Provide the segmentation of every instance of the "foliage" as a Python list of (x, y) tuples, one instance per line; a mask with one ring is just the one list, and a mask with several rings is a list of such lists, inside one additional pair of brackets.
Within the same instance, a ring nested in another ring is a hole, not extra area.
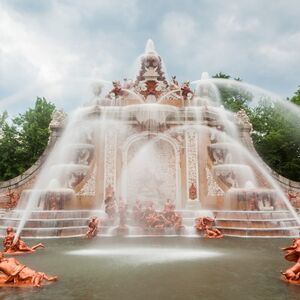
[[(219, 88), (224, 107), (234, 112), (244, 108), (247, 113), (253, 126), (254, 131), (252, 136), (254, 143), (256, 149), (266, 163), (273, 169), (280, 174), (288, 178), (296, 181), (300, 181), (300, 119), (295, 113), (279, 102), (274, 103), (269, 99), (262, 99), (257, 106), (251, 108), (250, 103), (252, 99), (252, 94), (229, 84), (224, 84)], [(300, 86), (292, 98), (287, 100), (300, 106)], [(232, 77), (221, 72), (212, 77), (215, 78), (229, 79)]]
[(280, 174), (295, 181), (300, 181), (300, 120), (295, 114), (279, 103), (273, 103), (269, 101), (262, 100), (256, 108), (254, 108), (250, 117), (254, 131), (252, 136), (255, 147), (258, 152), (269, 166)]
[[(225, 108), (231, 111), (236, 112), (240, 110), (240, 109), (244, 109), (247, 113), (249, 113), (249, 109), (248, 104), (252, 99), (252, 94), (249, 92), (243, 89), (238, 85), (234, 85), (229, 83), (230, 84), (222, 84), (219, 88), (221, 99)], [(213, 76), (213, 78), (226, 79), (231, 79), (231, 76), (220, 72), (219, 73)], [(233, 79), (238, 82), (242, 79), (238, 78)]]
[(300, 86), (298, 86), (298, 90), (294, 93), (294, 95), (290, 100), (291, 102), (295, 104), (300, 106)]
[(48, 101), (44, 98), (37, 98), (34, 108), (31, 108), (24, 113), (14, 118), (9, 123), (7, 120), (7, 113), (3, 113), (0, 119), (1, 132), (0, 143), (0, 180), (8, 180), (20, 174), (34, 164), (43, 152), (47, 144), (49, 136), (49, 131), (48, 127), (51, 120), (51, 115), (55, 108), (54, 104)]

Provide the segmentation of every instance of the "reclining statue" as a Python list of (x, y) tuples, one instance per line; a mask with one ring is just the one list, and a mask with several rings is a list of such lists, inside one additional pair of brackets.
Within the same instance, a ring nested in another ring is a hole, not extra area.
[(200, 217), (196, 219), (196, 222), (194, 226), (198, 232), (203, 233), (205, 238), (223, 238), (224, 236), (220, 230), (216, 228), (213, 227), (213, 223), (216, 221), (212, 218), (208, 217)]
[(286, 271), (282, 272), (282, 277), (281, 275), (282, 280), (295, 284), (300, 284), (300, 238), (298, 238), (293, 240), (293, 244), (290, 246), (282, 249), (285, 253), (285, 259), (292, 262), (296, 263), (291, 267), (286, 270)]
[(35, 245), (31, 247), (27, 246), (25, 242), (19, 237), (15, 240), (15, 232), (13, 228), (12, 227), (8, 227), (6, 231), (6, 235), (3, 241), (4, 252), (7, 253), (13, 254), (14, 253), (33, 252), (38, 248), (44, 248), (44, 245), (41, 243)]
[(57, 280), (59, 278), (56, 276), (50, 276), (44, 273), (35, 271), (24, 265), (14, 258), (5, 258), (2, 252), (0, 252), (0, 270), (3, 274), (0, 275), (0, 286), (14, 286), (18, 287), (23, 286), (30, 286), (39, 287), (47, 281), (52, 282)]

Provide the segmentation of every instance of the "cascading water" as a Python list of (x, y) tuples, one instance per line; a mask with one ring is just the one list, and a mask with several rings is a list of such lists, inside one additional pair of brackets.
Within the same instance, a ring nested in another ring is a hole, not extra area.
[[(138, 198), (145, 208), (151, 202), (157, 210), (162, 210), (166, 200), (170, 197), (182, 217), (185, 228), (179, 233), (186, 236), (195, 235), (194, 224), (195, 218), (202, 216), (216, 217), (216, 225), (229, 235), (242, 236), (283, 236), (282, 231), (295, 236), (300, 224), (297, 215), (280, 188), (261, 163), (253, 154), (244, 147), (241, 136), (247, 129), (239, 117), (223, 108), (218, 86), (225, 83), (245, 87), (243, 83), (233, 81), (210, 79), (208, 73), (203, 73), (194, 92), (189, 86), (189, 82), (180, 85), (173, 76), (172, 81), (167, 81), (161, 59), (155, 50), (153, 41), (149, 39), (144, 53), (140, 58), (141, 65), (136, 81), (122, 83), (114, 81), (111, 91), (101, 95), (102, 85), (93, 85), (95, 97), (90, 101), (70, 115), (61, 136), (40, 172), (33, 188), (23, 192), (21, 203), (25, 208), (18, 226), (17, 237), (25, 227), (27, 220), (34, 223), (32, 219), (36, 215), (55, 220), (56, 216), (63, 212), (65, 217), (60, 224), (72, 223), (69, 229), (75, 235), (82, 235), (88, 218), (93, 215), (105, 216), (103, 209), (107, 209), (108, 200), (112, 197), (116, 207), (122, 203), (128, 207), (128, 223), (129, 233), (144, 234), (131, 219), (131, 213), (135, 202)], [(110, 220), (103, 228), (102, 234), (113, 235), (118, 222)], [(62, 236), (66, 226), (62, 225), (55, 229), (55, 223), (48, 222), (52, 227), (48, 230), (54, 230), (53, 236)], [(267, 231), (268, 221), (280, 224), (277, 228)], [(169, 229), (164, 232), (172, 235), (178, 234)], [(289, 227), (284, 219), (289, 219)]]

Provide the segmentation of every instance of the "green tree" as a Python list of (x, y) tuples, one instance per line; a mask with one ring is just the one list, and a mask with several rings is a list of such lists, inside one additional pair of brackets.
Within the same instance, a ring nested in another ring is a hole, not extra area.
[[(221, 98), (222, 101), (225, 108), (231, 111), (236, 112), (240, 110), (240, 109), (244, 109), (247, 113), (250, 113), (250, 110), (248, 104), (252, 99), (253, 98), (252, 94), (241, 87), (237, 85), (232, 84), (232, 83), (233, 82), (229, 81), (228, 85), (224, 84), (224, 83), (218, 87)], [(227, 74), (220, 72), (213, 76), (213, 78), (226, 79), (231, 79), (231, 76)], [(234, 78), (233, 80), (238, 81), (242, 81), (239, 77), (238, 78)]]
[(51, 120), (51, 116), (56, 106), (44, 98), (37, 98), (34, 108), (28, 109), (25, 113), (13, 118), (10, 126), (8, 122), (4, 121), (1, 128), (2, 134), (0, 141), (0, 180), (6, 180), (14, 177), (20, 174), (30, 167), (34, 163), (35, 163), (43, 152), (47, 144), (49, 136), (49, 131), (48, 127)]
[[(266, 163), (273, 169), (280, 174), (288, 178), (300, 182), (300, 118), (286, 106), (280, 102), (274, 103), (269, 99), (262, 99), (256, 107), (249, 106), (253, 97), (251, 93), (246, 91), (237, 85), (234, 85), (230, 79), (228, 85), (223, 82), (219, 89), (223, 104), (225, 108), (235, 112), (241, 109), (245, 110), (250, 118), (254, 131), (252, 136), (255, 148)], [(300, 85), (293, 97), (289, 101), (300, 106)], [(212, 78), (231, 79), (231, 76), (222, 72), (220, 72)], [(241, 81), (240, 77), (233, 80)]]
[(291, 102), (295, 104), (300, 106), (300, 86), (298, 86), (298, 90), (294, 93), (294, 95), (290, 100)]
[(253, 108), (250, 118), (254, 131), (252, 135), (255, 147), (258, 152), (264, 160), (269, 166), (280, 174), (288, 178), (296, 181), (300, 181), (300, 121), (298, 117), (286, 107), (280, 103), (273, 103), (267, 100), (261, 100), (257, 107)]

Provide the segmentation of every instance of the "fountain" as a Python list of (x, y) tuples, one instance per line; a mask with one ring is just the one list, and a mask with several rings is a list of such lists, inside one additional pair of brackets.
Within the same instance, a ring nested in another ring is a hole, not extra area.
[[(155, 227), (155, 235), (182, 236), (198, 236), (194, 226), (196, 218), (207, 217), (215, 221), (214, 231), (208, 228), (208, 233), (219, 232), (218, 236), (258, 237), (299, 236), (300, 223), (297, 215), (284, 194), (280, 185), (271, 175), (251, 144), (251, 124), (244, 110), (234, 114), (222, 108), (218, 84), (242, 84), (213, 79), (205, 71), (193, 90), (188, 80), (180, 84), (174, 75), (171, 81), (167, 80), (161, 58), (155, 49), (153, 41), (148, 40), (145, 52), (140, 58), (140, 67), (135, 80), (113, 81), (110, 92), (104, 93), (101, 85), (93, 85), (94, 97), (67, 117), (62, 113), (56, 113), (50, 125), (52, 132), (50, 141), (51, 151), (47, 158), (28, 179), (16, 180), (16, 185), (22, 194), (16, 209), (5, 212), (0, 220), (0, 230), (3, 235), (7, 225), (17, 229), (16, 236), (31, 237), (68, 237), (85, 236), (90, 217), (102, 219), (100, 228), (91, 225), (93, 235), (111, 236), (120, 234), (130, 236), (153, 235)], [(138, 210), (145, 213), (151, 203), (157, 212), (143, 222), (149, 224), (150, 230), (145, 230), (136, 222)], [(167, 198), (175, 208), (172, 223), (165, 214), (164, 209)]]

